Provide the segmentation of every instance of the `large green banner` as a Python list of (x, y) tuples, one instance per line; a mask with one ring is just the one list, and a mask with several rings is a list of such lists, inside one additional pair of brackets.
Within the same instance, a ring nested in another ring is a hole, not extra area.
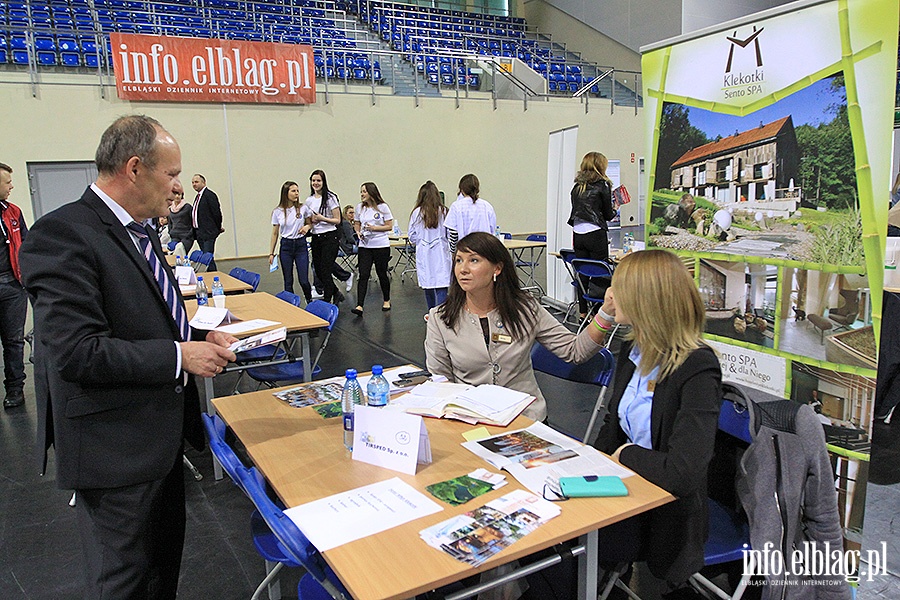
[(898, 0), (836, 0), (798, 2), (723, 25), (721, 29), (650, 48), (641, 59), (650, 156), (646, 246), (674, 249), (691, 265), (707, 310), (707, 337), (720, 352), (724, 378), (766, 393), (813, 405), (823, 416), (831, 451), (852, 461), (868, 461), (882, 305), (898, 42)]

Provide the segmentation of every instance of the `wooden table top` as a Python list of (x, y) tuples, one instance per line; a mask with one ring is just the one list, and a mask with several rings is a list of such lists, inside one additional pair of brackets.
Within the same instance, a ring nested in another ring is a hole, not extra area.
[(546, 247), (546, 242), (540, 241), (531, 241), (519, 239), (502, 239), (503, 243), (506, 248), (510, 250), (524, 249), (531, 248)]
[[(434, 461), (428, 465), (419, 465), (416, 476), (411, 476), (352, 460), (342, 441), (342, 419), (336, 418), (325, 420), (311, 408), (293, 408), (273, 396), (273, 389), (257, 392), (213, 399), (218, 412), (245, 445), (249, 455), (287, 507), (291, 507), (362, 486), (398, 477), (429, 497), (426, 486), (468, 473), (478, 468), (494, 470), (489, 464), (462, 447), (462, 434), (473, 427), (457, 421), (425, 419)], [(423, 529), (482, 505), (522, 486), (507, 473), (508, 485), (455, 508), (434, 499), (445, 510), (327, 551), (323, 555), (356, 600), (381, 600), (406, 598), (451, 583), (659, 506), (673, 500), (671, 495), (636, 475), (625, 480), (630, 496), (619, 498), (579, 498), (560, 503), (561, 514), (475, 569), (427, 545), (417, 534)], [(520, 416), (507, 428), (487, 427), (492, 434), (524, 428), (533, 422)]]
[[(265, 292), (228, 296), (226, 300), (226, 308), (241, 320), (266, 319), (277, 322), (286, 327), (289, 334), (317, 329), (328, 326), (328, 322), (304, 310)], [(197, 308), (196, 300), (185, 300), (185, 304), (189, 318), (193, 318)], [(272, 329), (272, 327), (266, 327), (240, 333), (237, 337), (244, 337)]]
[[(224, 290), (226, 294), (233, 294), (241, 292), (252, 291), (252, 286), (223, 272), (214, 271), (198, 273), (198, 278), (202, 276), (211, 294), (212, 284), (214, 277), (218, 277), (223, 286)], [(181, 289), (182, 295), (186, 298), (194, 297), (196, 290), (195, 286), (186, 286)]]

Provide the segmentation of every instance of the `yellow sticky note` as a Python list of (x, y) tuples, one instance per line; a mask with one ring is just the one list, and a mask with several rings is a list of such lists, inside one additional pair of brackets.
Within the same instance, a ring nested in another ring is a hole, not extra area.
[(489, 431), (484, 427), (479, 427), (477, 428), (463, 433), (463, 436), (466, 441), (473, 441), (486, 438), (491, 435)]

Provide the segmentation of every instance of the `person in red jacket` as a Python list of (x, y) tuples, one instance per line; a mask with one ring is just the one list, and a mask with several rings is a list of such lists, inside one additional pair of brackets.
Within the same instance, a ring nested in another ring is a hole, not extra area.
[(24, 391), (25, 374), (24, 365), (24, 329), (28, 303), (27, 294), (21, 284), (21, 272), (19, 264), (19, 250), (27, 232), (27, 228), (19, 207), (7, 201), (14, 186), (12, 182), (12, 167), (0, 162), (0, 246), (0, 341), (3, 351), (5, 398), (3, 404), (6, 410), (24, 405)]

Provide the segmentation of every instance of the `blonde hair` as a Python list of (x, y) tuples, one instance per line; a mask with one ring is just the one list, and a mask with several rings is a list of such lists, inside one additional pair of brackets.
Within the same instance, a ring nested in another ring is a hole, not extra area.
[(705, 344), (701, 338), (705, 321), (705, 310), (697, 288), (689, 272), (678, 256), (668, 251), (655, 249), (627, 254), (615, 270), (612, 282), (616, 306), (631, 320), (633, 326), (630, 335), (641, 354), (640, 375), (647, 375), (655, 367), (660, 367), (658, 378), (663, 379), (677, 369), (694, 350)]
[(611, 185), (611, 181), (606, 174), (608, 166), (608, 159), (602, 153), (596, 152), (589, 152), (583, 158), (575, 180), (579, 188), (579, 193), (584, 193), (587, 187), (588, 183), (595, 183), (601, 180), (605, 181)]

